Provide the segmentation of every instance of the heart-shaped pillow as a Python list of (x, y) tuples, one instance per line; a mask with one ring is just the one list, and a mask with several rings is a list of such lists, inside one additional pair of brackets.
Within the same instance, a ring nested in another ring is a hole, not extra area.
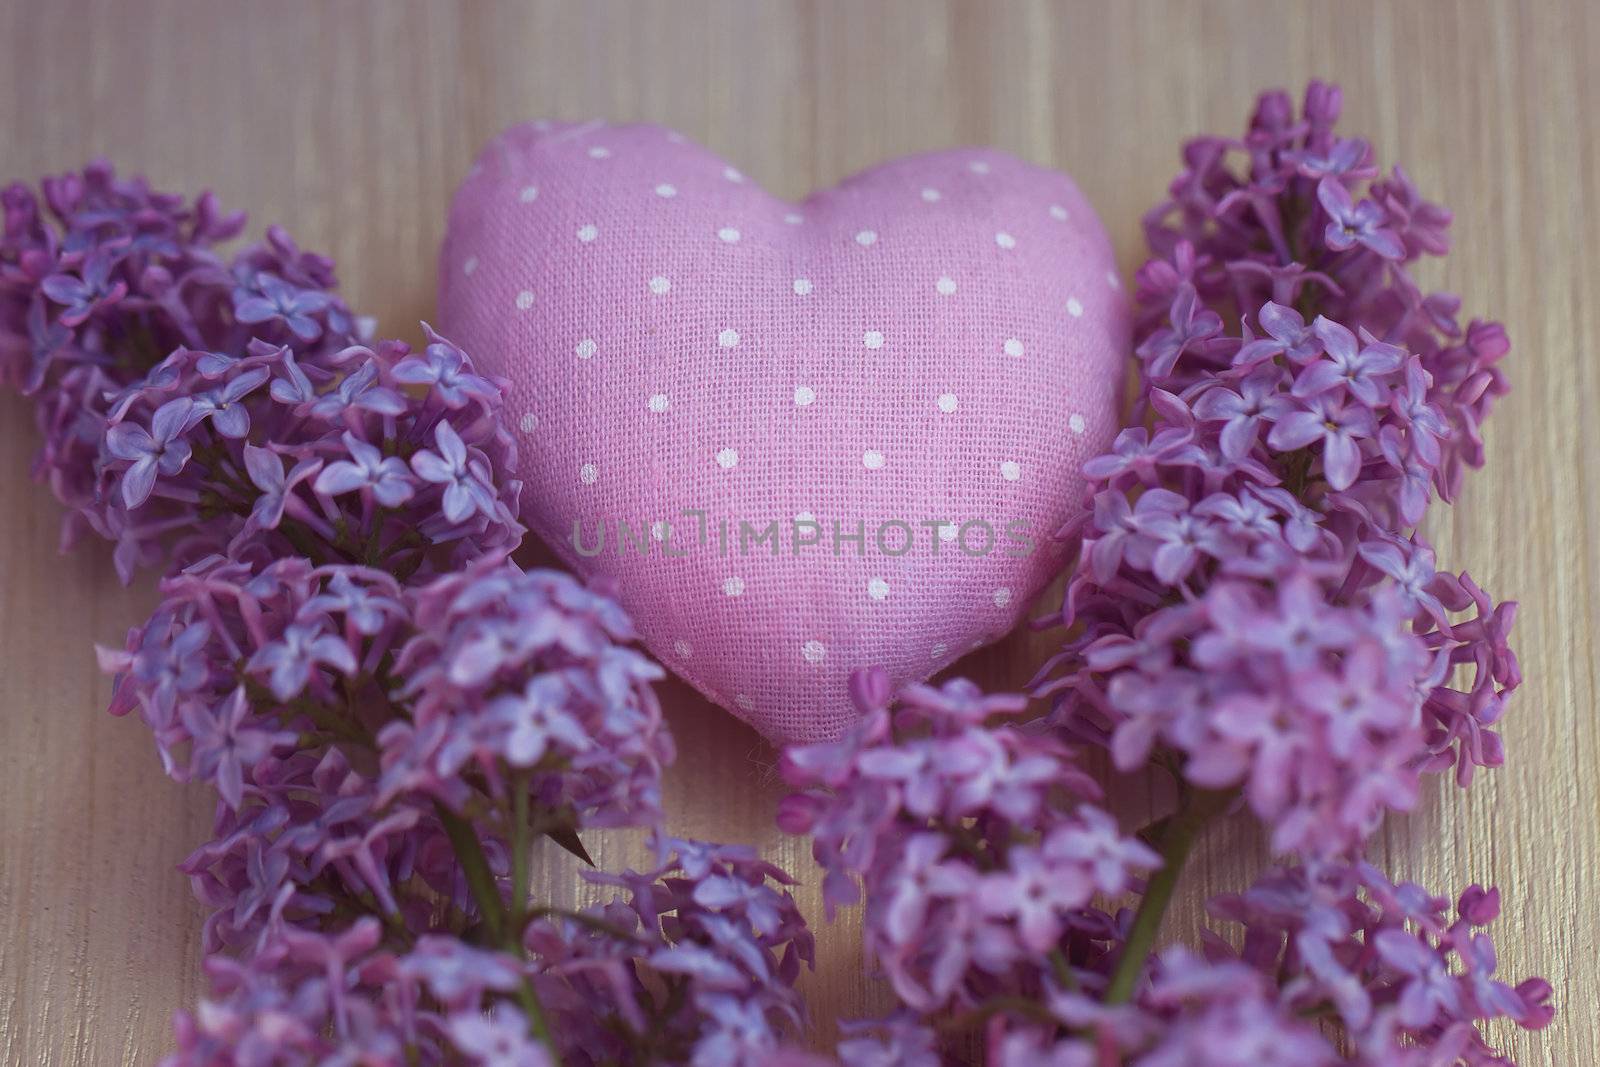
[(1103, 450), (1115, 432), (1129, 321), (1108, 238), (1071, 179), (991, 150), (946, 151), (887, 163), (797, 204), (775, 199), (722, 160), (660, 127), (537, 123), (515, 127), (489, 144), (456, 195), (440, 264), (442, 330), (487, 368), (510, 379), (509, 408), (522, 436), (525, 520), (577, 572), (613, 576), (647, 646), (702, 692), (779, 743), (835, 737), (853, 715), (846, 684), (852, 669), (882, 664), (896, 686), (924, 678), (960, 655), (1005, 634), (1061, 563), (1056, 533), (1082, 499), (1082, 462)]

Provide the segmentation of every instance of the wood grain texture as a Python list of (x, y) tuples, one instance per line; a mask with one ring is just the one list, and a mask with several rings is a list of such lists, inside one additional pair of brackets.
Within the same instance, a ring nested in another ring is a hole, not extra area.
[[(1141, 260), (1137, 217), (1163, 194), (1184, 135), (1238, 129), (1256, 90), (1323, 75), (1344, 83), (1348, 123), (1457, 213), (1455, 256), (1423, 271), (1426, 281), (1461, 292), (1467, 311), (1503, 317), (1513, 338), (1513, 392), (1488, 427), (1489, 464), (1430, 530), (1445, 564), (1468, 567), (1488, 588), (1523, 601), (1515, 638), (1528, 680), (1504, 725), (1510, 762), (1466, 792), (1432, 785), (1418, 813), (1388, 823), (1373, 845), (1373, 860), (1444, 890), (1476, 880), (1505, 887), (1507, 909), (1497, 931), (1506, 973), (1549, 975), (1563, 1011), (1549, 1032), (1501, 1037), (1523, 1067), (1599, 1063), (1600, 725), (1596, 720), (1600, 630), (1600, 203), (1600, 5), (1588, 2), (1291, 5), (1275, 3), (419, 3), (106, 3), (2, 1), (0, 5), (0, 179), (33, 179), (101, 153), (171, 189), (214, 188), (223, 199), (337, 257), (350, 303), (378, 317), (384, 332), (413, 338), (434, 307), (434, 259), (449, 197), (479, 144), (509, 123), (535, 116), (665, 122), (710, 145), (777, 193), (796, 196), (898, 153), (983, 142), (1071, 172), (1102, 213), (1127, 271)], [(115, 642), (151, 605), (151, 587), (119, 588), (102, 550), (56, 555), (57, 507), (26, 476), (34, 443), (26, 406), (6, 396), (0, 415), (0, 1063), (19, 1066), (150, 1064), (169, 1046), (168, 1015), (198, 997), (198, 909), (175, 865), (208, 832), (209, 799), (165, 781), (141, 725), (103, 714), (109, 686), (96, 675), (90, 642)], [(678, 832), (753, 842), (807, 880), (800, 900), (820, 927), (822, 910), (805, 850), (773, 831), (771, 755), (756, 736), (674, 684), (667, 691), (682, 752), (668, 795)], [(858, 935), (848, 915), (822, 931), (820, 968), (808, 984), (823, 1039), (836, 1019), (875, 1010), (884, 994), (858, 974)], [(1170, 934), (1193, 933), (1199, 896), (1243, 884), (1263, 858), (1258, 834), (1229, 826), (1212, 833), (1184, 879)], [(982, 653), (962, 668), (993, 682), (1020, 681), (1049, 643), (1036, 637)], [(557, 902), (582, 897), (571, 866), (551, 858), (538, 881)], [(1137, 820), (1162, 801), (1138, 782), (1119, 788), (1124, 815)], [(635, 842), (602, 841), (598, 859), (608, 866), (639, 858)]]

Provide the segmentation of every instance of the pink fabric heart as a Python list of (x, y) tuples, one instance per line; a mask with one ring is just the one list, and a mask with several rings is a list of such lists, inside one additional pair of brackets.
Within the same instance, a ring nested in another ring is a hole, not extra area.
[(854, 715), (846, 687), (852, 669), (882, 664), (896, 686), (918, 680), (1008, 631), (1057, 569), (1064, 546), (1053, 538), (1082, 499), (1081, 464), (1104, 449), (1115, 432), (1129, 322), (1109, 243), (1091, 208), (1069, 178), (990, 150), (947, 151), (887, 163), (797, 204), (776, 199), (716, 156), (659, 127), (532, 123), (490, 142), (455, 197), (440, 265), (442, 331), (510, 384), (509, 408), (522, 436), (525, 520), (577, 572), (614, 578), (647, 646), (706, 695), (778, 743), (835, 737)]

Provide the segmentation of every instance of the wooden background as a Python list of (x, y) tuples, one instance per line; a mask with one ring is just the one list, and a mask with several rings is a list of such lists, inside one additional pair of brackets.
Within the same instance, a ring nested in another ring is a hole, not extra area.
[[(1508, 975), (1547, 974), (1563, 1011), (1544, 1035), (1502, 1035), (1521, 1064), (1596, 1065), (1600, 737), (1596, 717), (1600, 599), (1600, 90), (1600, 4), (1590, 2), (1345, 4), (1213, 3), (361, 3), (97, 3), (0, 0), (0, 179), (35, 179), (101, 153), (171, 189), (215, 188), (227, 206), (250, 209), (253, 233), (272, 220), (337, 259), (351, 304), (378, 316), (384, 332), (415, 339), (434, 306), (434, 259), (448, 198), (479, 144), (510, 122), (534, 117), (652, 119), (709, 144), (774, 191), (794, 197), (898, 153), (985, 142), (1072, 172), (1103, 215), (1127, 272), (1141, 260), (1137, 217), (1163, 194), (1184, 135), (1238, 130), (1257, 90), (1323, 75), (1344, 83), (1348, 124), (1457, 213), (1456, 254), (1424, 277), (1463, 294), (1466, 312), (1503, 316), (1512, 335), (1514, 392), (1489, 425), (1489, 465), (1432, 528), (1443, 564), (1468, 567), (1491, 590), (1523, 601), (1515, 636), (1528, 680), (1504, 725), (1510, 763), (1470, 790), (1431, 786), (1419, 811), (1379, 834), (1372, 858), (1446, 892), (1474, 880), (1503, 886), (1507, 910), (1496, 931)], [(115, 643), (153, 602), (148, 585), (120, 589), (99, 546), (56, 555), (57, 507), (26, 476), (34, 442), (24, 404), (0, 398), (0, 1062), (9, 1065), (152, 1063), (168, 1045), (170, 1011), (198, 997), (198, 910), (174, 865), (208, 833), (210, 798), (165, 781), (141, 724), (104, 715), (109, 685), (95, 673), (91, 641)], [(756, 736), (674, 684), (668, 694), (682, 751), (669, 794), (678, 832), (754, 842), (805, 880), (801, 903), (823, 925), (808, 854), (773, 831), (771, 755)], [(860, 977), (849, 916), (822, 931), (820, 974), (808, 981), (820, 1029), (881, 1004), (881, 992)], [(1233, 826), (1213, 832), (1179, 888), (1184, 899), (1244, 884), (1263, 856), (1258, 835)], [(1048, 643), (1013, 641), (964, 668), (991, 680), (1022, 679)], [(540, 879), (557, 901), (577, 893), (571, 867), (552, 860)], [(1131, 821), (1159, 802), (1136, 782), (1119, 801)], [(627, 862), (629, 844), (603, 842), (602, 863)], [(1194, 928), (1192, 902), (1168, 923), (1178, 935)]]

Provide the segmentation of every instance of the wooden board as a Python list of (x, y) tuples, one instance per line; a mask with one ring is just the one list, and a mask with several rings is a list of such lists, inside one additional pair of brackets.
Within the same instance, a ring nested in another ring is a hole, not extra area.
[[(1104, 216), (1127, 272), (1141, 260), (1138, 215), (1162, 195), (1184, 135), (1238, 130), (1256, 90), (1321, 75), (1344, 83), (1349, 125), (1457, 212), (1457, 254), (1424, 278), (1462, 293), (1468, 312), (1504, 317), (1512, 337), (1515, 390), (1488, 427), (1489, 465), (1431, 528), (1442, 560), (1523, 601), (1515, 638), (1528, 680), (1504, 725), (1510, 762), (1469, 791), (1431, 785), (1418, 813), (1391, 822), (1374, 842), (1373, 859), (1444, 890), (1476, 880), (1505, 888), (1507, 911), (1497, 930), (1506, 973), (1549, 975), (1564, 1010), (1552, 1030), (1506, 1043), (1523, 1066), (1597, 1064), (1600, 735), (1596, 704), (1600, 623), (1600, 123), (1600, 5), (1588, 2), (1291, 5), (1274, 3), (399, 3), (159, 3), (0, 1), (0, 179), (34, 179), (101, 153), (171, 189), (214, 188), (223, 199), (337, 257), (350, 301), (408, 339), (434, 308), (434, 263), (448, 198), (479, 144), (506, 124), (531, 117), (641, 119), (669, 124), (715, 148), (777, 193), (796, 196), (898, 153), (985, 142), (1072, 172)], [(174, 865), (208, 832), (209, 798), (165, 781), (141, 724), (104, 715), (108, 684), (95, 673), (91, 642), (115, 643), (152, 603), (149, 585), (120, 589), (102, 550), (56, 555), (57, 507), (26, 476), (34, 442), (24, 404), (0, 398), (0, 1062), (10, 1065), (152, 1063), (169, 1045), (168, 1015), (199, 995), (197, 908)], [(875, 1010), (883, 993), (860, 976), (852, 917), (825, 928), (806, 850), (772, 830), (772, 756), (757, 737), (675, 685), (667, 690), (682, 751), (669, 796), (679, 832), (754, 842), (808, 881), (800, 897), (821, 930), (821, 975), (807, 981), (823, 1039), (836, 1019)], [(1263, 858), (1258, 835), (1227, 827), (1212, 835), (1184, 881), (1172, 933), (1192, 931), (1198, 897), (1241, 885)], [(1049, 643), (1036, 638), (982, 654), (965, 668), (989, 680), (1020, 681)], [(539, 879), (556, 901), (579, 894), (572, 867), (552, 860)], [(1156, 801), (1136, 782), (1119, 802), (1131, 820)], [(602, 863), (638, 856), (627, 842), (603, 842)]]

